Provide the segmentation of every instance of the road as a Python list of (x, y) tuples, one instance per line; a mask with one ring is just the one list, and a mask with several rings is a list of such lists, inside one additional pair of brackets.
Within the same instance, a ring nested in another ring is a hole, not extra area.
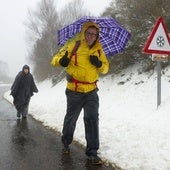
[(29, 115), (26, 120), (17, 120), (16, 116), (16, 112), (15, 108), (2, 97), (5, 91), (9, 91), (9, 87), (7, 86), (4, 87), (0, 86), (0, 132), (0, 170), (116, 170), (109, 166), (104, 165), (100, 166), (96, 166), (92, 165), (87, 162), (86, 157), (84, 153), (84, 149), (79, 146), (75, 144), (70, 146), (72, 151), (70, 155), (63, 155), (61, 151), (62, 149), (61, 136), (56, 132), (45, 127), (39, 122), (35, 120)]

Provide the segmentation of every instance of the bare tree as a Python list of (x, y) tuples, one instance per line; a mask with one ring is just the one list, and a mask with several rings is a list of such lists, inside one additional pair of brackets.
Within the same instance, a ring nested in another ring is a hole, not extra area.
[(3, 82), (11, 82), (11, 79), (9, 75), (9, 68), (7, 63), (2, 61), (0, 61), (0, 83)]
[(74, 0), (70, 2), (66, 5), (64, 7), (60, 12), (59, 15), (60, 21), (62, 24), (62, 26), (64, 26), (71, 23), (77, 19), (83, 17), (83, 16), (87, 16), (91, 15), (90, 12), (85, 9), (84, 4), (84, 0)]
[[(118, 55), (117, 60), (119, 60), (119, 63), (125, 66), (138, 62), (142, 62), (144, 66), (144, 69), (149, 70), (148, 67), (152, 68), (154, 67), (154, 63), (150, 60), (148, 56), (146, 58), (146, 54), (142, 53), (142, 48), (143, 48), (148, 37), (156, 21), (159, 16), (162, 16), (167, 24), (167, 28), (169, 26), (170, 20), (170, 14), (169, 10), (170, 2), (169, 0), (154, 0), (150, 1), (144, 0), (140, 1), (132, 0), (112, 0), (109, 7), (107, 8), (103, 14), (104, 16), (109, 15), (116, 19), (117, 21), (130, 31), (131, 35), (131, 38), (128, 44), (128, 48), (125, 50), (123, 54)], [(118, 64), (116, 64), (116, 66), (121, 66)], [(115, 59), (113, 59), (113, 62), (115, 62)]]
[(69, 3), (60, 11), (60, 16), (57, 12), (54, 4), (54, 0), (42, 0), (37, 4), (37, 8), (35, 11), (29, 10), (28, 13), (28, 20), (25, 24), (28, 29), (27, 38), (29, 46), (29, 58), (34, 65), (34, 69), (33, 72), (37, 80), (40, 81), (45, 80), (43, 79), (54, 77), (55, 74), (56, 79), (61, 79), (63, 74), (63, 69), (61, 68), (55, 68), (51, 66), (50, 62), (54, 54), (57, 53), (60, 47), (57, 44), (57, 30), (58, 30), (63, 26), (72, 22), (76, 19), (89, 14), (83, 7), (84, 3), (83, 0), (75, 0)]
[(34, 11), (29, 10), (28, 15), (28, 22), (24, 24), (27, 26), (28, 30), (28, 39), (27, 39), (30, 46), (29, 53), (29, 58), (34, 65), (34, 70), (33, 72), (37, 80), (41, 81), (49, 77), (53, 74), (53, 69), (50, 64), (51, 59), (53, 54), (57, 52), (58, 51), (57, 40), (57, 31), (60, 27), (60, 23), (58, 19), (58, 15), (55, 8), (54, 1), (55, 0), (41, 0), (37, 5), (37, 9)]

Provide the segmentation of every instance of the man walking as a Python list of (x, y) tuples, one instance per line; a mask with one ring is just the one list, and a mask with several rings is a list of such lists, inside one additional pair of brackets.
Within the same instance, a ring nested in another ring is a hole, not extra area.
[(33, 96), (33, 92), (38, 92), (38, 90), (35, 84), (34, 79), (31, 73), (30, 74), (30, 69), (28, 65), (24, 65), (22, 69), (17, 75), (14, 82), (11, 87), (11, 95), (12, 95), (14, 99), (13, 102), (17, 111), (17, 117), (20, 118), (22, 116), (23, 119), (26, 118), (26, 117), (28, 113), (28, 108), (31, 96)]
[(99, 115), (98, 111), (99, 107), (99, 98), (97, 92), (98, 91), (97, 84), (99, 73), (107, 74), (109, 68), (109, 64), (101, 45), (99, 41), (99, 27), (96, 23), (89, 21), (84, 24), (82, 28), (81, 33), (76, 38), (71, 41), (68, 41), (58, 54), (54, 55), (54, 56), (51, 62), (52, 66), (62, 66), (66, 68), (67, 78), (67, 87), (65, 92), (67, 97), (67, 108), (62, 132), (63, 154), (69, 154), (70, 150), (69, 146), (72, 142), (77, 120), (82, 109), (84, 110), (85, 137), (87, 142), (86, 151), (87, 158), (94, 164), (102, 164), (102, 160), (98, 157), (97, 152), (99, 148), (99, 124), (98, 120)]

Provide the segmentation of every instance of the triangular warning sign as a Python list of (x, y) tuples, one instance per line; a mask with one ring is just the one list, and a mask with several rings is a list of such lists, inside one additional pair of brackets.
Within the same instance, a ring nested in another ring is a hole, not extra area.
[(149, 37), (144, 48), (143, 47), (143, 52), (151, 54), (170, 54), (170, 39), (168, 35), (168, 31), (163, 21), (163, 18), (161, 17), (159, 17)]

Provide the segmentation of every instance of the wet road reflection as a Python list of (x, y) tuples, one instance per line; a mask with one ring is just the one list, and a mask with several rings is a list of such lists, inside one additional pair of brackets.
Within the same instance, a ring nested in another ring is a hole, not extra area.
[(0, 127), (1, 131), (0, 136), (0, 170), (113, 170), (113, 168), (104, 165), (102, 166), (94, 166), (87, 162), (85, 154), (83, 149), (79, 146), (75, 145), (71, 145), (71, 155), (63, 155), (61, 152), (62, 149), (61, 138), (55, 131), (45, 128), (41, 123), (36, 121), (32, 117), (28, 116), (28, 118), (23, 120), (16, 120), (16, 111), (14, 107), (2, 98), (3, 93), (8, 90), (8, 87), (4, 88), (0, 87)]

